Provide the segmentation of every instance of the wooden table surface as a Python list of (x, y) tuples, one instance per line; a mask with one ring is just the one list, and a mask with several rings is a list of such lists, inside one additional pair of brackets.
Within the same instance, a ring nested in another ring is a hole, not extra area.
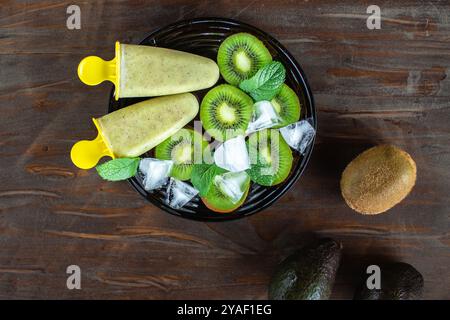
[[(278, 1), (4, 1), (0, 7), (0, 180), (0, 298), (167, 299), (261, 299), (267, 297), (267, 283), (279, 260), (315, 236), (330, 236), (344, 243), (344, 256), (332, 297), (343, 300), (352, 297), (356, 277), (366, 264), (398, 259), (413, 265), (425, 276), (425, 299), (450, 299), (449, 267), (450, 91), (450, 3), (446, 1), (336, 1), (332, 0)], [(114, 40), (136, 44), (152, 30), (181, 19), (222, 15), (252, 24), (271, 34), (290, 50), (306, 72), (314, 94), (319, 122), (318, 136), (309, 166), (294, 188), (272, 207), (252, 217), (227, 223), (202, 223), (174, 217), (158, 209), (140, 197), (127, 182), (113, 183), (102, 181), (95, 172), (76, 169), (69, 159), (70, 148), (75, 141), (96, 135), (89, 118), (106, 113), (110, 84), (87, 88), (77, 79), (76, 66), (83, 56), (93, 54), (112, 59)], [(417, 184), (407, 199), (386, 214), (371, 217), (359, 215), (348, 208), (340, 196), (338, 180), (345, 165), (363, 149), (382, 142), (394, 144), (407, 150), (415, 159), (418, 169)], [(381, 30), (368, 30), (366, 8), (373, 2), (381, 7), (382, 21)], [(82, 273), (81, 290), (68, 290), (66, 268), (73, 264), (79, 265)], [(81, 8), (81, 30), (68, 30), (66, 9), (72, 3)]]

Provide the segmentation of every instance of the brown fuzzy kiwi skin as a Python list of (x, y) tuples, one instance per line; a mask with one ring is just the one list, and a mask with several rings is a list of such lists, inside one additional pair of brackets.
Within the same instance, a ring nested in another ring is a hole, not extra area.
[(415, 162), (408, 153), (397, 147), (390, 145), (381, 145), (370, 148), (359, 155), (348, 164), (343, 173), (340, 181), (341, 193), (348, 206), (359, 213), (369, 215), (373, 215), (385, 212), (393, 207), (403, 200), (410, 192), (415, 184), (417, 171)]

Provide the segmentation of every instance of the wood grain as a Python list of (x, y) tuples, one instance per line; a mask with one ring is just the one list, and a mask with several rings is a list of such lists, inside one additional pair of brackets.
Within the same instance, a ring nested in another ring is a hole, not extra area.
[[(337, 299), (351, 298), (357, 277), (368, 263), (377, 263), (387, 260), (401, 260), (412, 264), (425, 276), (425, 299), (450, 299), (449, 246), (450, 86), (450, 4), (446, 1), (381, 1), (382, 29), (370, 31), (366, 27), (368, 1), (170, 1), (76, 1), (81, 8), (82, 30), (67, 30), (66, 23), (68, 1), (3, 1), (0, 10), (0, 103), (2, 112), (0, 126), (0, 256), (0, 298), (98, 299), (103, 298), (180, 299), (193, 298), (216, 299), (259, 299), (267, 297), (267, 283), (276, 265), (282, 258), (315, 236), (330, 236), (343, 242), (345, 253), (333, 295)], [(246, 219), (225, 223), (200, 223), (170, 216), (145, 201), (126, 183), (103, 182), (93, 171), (78, 170), (70, 162), (69, 151), (74, 141), (95, 136), (90, 117), (105, 114), (110, 86), (85, 87), (76, 77), (76, 67), (81, 58), (91, 53), (111, 59), (115, 40), (136, 43), (156, 28), (181, 19), (219, 15), (250, 23), (272, 34), (288, 48), (305, 70), (315, 98), (319, 122), (318, 136), (313, 156), (305, 174), (290, 192), (268, 210)], [(358, 215), (346, 206), (339, 193), (339, 177), (345, 165), (362, 150), (380, 142), (394, 144), (408, 151), (417, 162), (418, 182), (407, 199), (386, 214), (370, 217)], [(82, 290), (67, 290), (65, 269), (70, 264), (80, 265), (82, 272)]]

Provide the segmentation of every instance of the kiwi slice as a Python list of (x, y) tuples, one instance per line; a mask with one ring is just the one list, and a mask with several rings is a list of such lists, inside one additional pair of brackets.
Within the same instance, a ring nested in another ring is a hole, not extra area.
[(301, 106), (298, 97), (294, 91), (290, 87), (285, 84), (283, 84), (280, 91), (271, 101), (272, 105), (279, 115), (281, 119), (281, 123), (273, 128), (281, 128), (298, 121), (300, 117)]
[(251, 166), (247, 171), (252, 181), (263, 186), (271, 186), (276, 185), (284, 181), (289, 176), (293, 161), (292, 151), (281, 135), (277, 130), (262, 130), (251, 135), (247, 143), (249, 151)]
[(247, 33), (237, 33), (226, 38), (219, 47), (217, 59), (220, 72), (226, 82), (236, 86), (243, 80), (250, 78), (261, 68), (272, 61), (272, 57), (269, 51), (257, 37)]
[(242, 205), (247, 197), (249, 191), (250, 185), (250, 179), (247, 179), (245, 187), (246, 191), (238, 202), (234, 203), (228, 199), (226, 195), (221, 192), (219, 188), (212, 184), (206, 196), (201, 198), (206, 207), (213, 211), (220, 213), (227, 213), (231, 212), (235, 210)]
[(203, 156), (205, 150), (208, 146), (208, 144), (199, 133), (193, 130), (184, 128), (180, 130), (175, 134), (164, 141), (155, 148), (155, 158), (163, 160), (172, 160), (174, 164), (171, 171), (170, 176), (180, 180), (186, 180), (190, 179), (194, 163), (197, 159), (201, 159), (199, 155)]
[(239, 89), (231, 85), (223, 84), (211, 89), (205, 96), (202, 101), (200, 108), (200, 118), (204, 128), (208, 133), (217, 140), (223, 141), (244, 133), (248, 126), (252, 114), (253, 100), (245, 93)]

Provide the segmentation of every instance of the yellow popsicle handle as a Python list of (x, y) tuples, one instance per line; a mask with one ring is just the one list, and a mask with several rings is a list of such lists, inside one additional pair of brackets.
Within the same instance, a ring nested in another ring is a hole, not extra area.
[(95, 56), (88, 56), (81, 61), (79, 65), (77, 70), (80, 80), (84, 83), (88, 85), (93, 86), (97, 85), (107, 80), (113, 82), (115, 85), (116, 79), (116, 58), (109, 61), (106, 61), (99, 57)]
[[(82, 169), (89, 169), (94, 167), (102, 157), (107, 156), (114, 158), (114, 155), (111, 151), (107, 146), (100, 131), (99, 130), (97, 137), (93, 140), (85, 140), (79, 141), (72, 146), (71, 153), (71, 159), (74, 164), (78, 167)], [(97, 129), (99, 129), (95, 119), (92, 119), (96, 125)]]
[(115, 97), (117, 101), (119, 93), (120, 63), (120, 43), (116, 41), (115, 50), (116, 55), (114, 59), (106, 61), (101, 58), (97, 56), (90, 56), (86, 57), (79, 63), (77, 71), (79, 77), (82, 82), (88, 85), (93, 86), (100, 84), (104, 81), (108, 81), (112, 82), (115, 86)]

